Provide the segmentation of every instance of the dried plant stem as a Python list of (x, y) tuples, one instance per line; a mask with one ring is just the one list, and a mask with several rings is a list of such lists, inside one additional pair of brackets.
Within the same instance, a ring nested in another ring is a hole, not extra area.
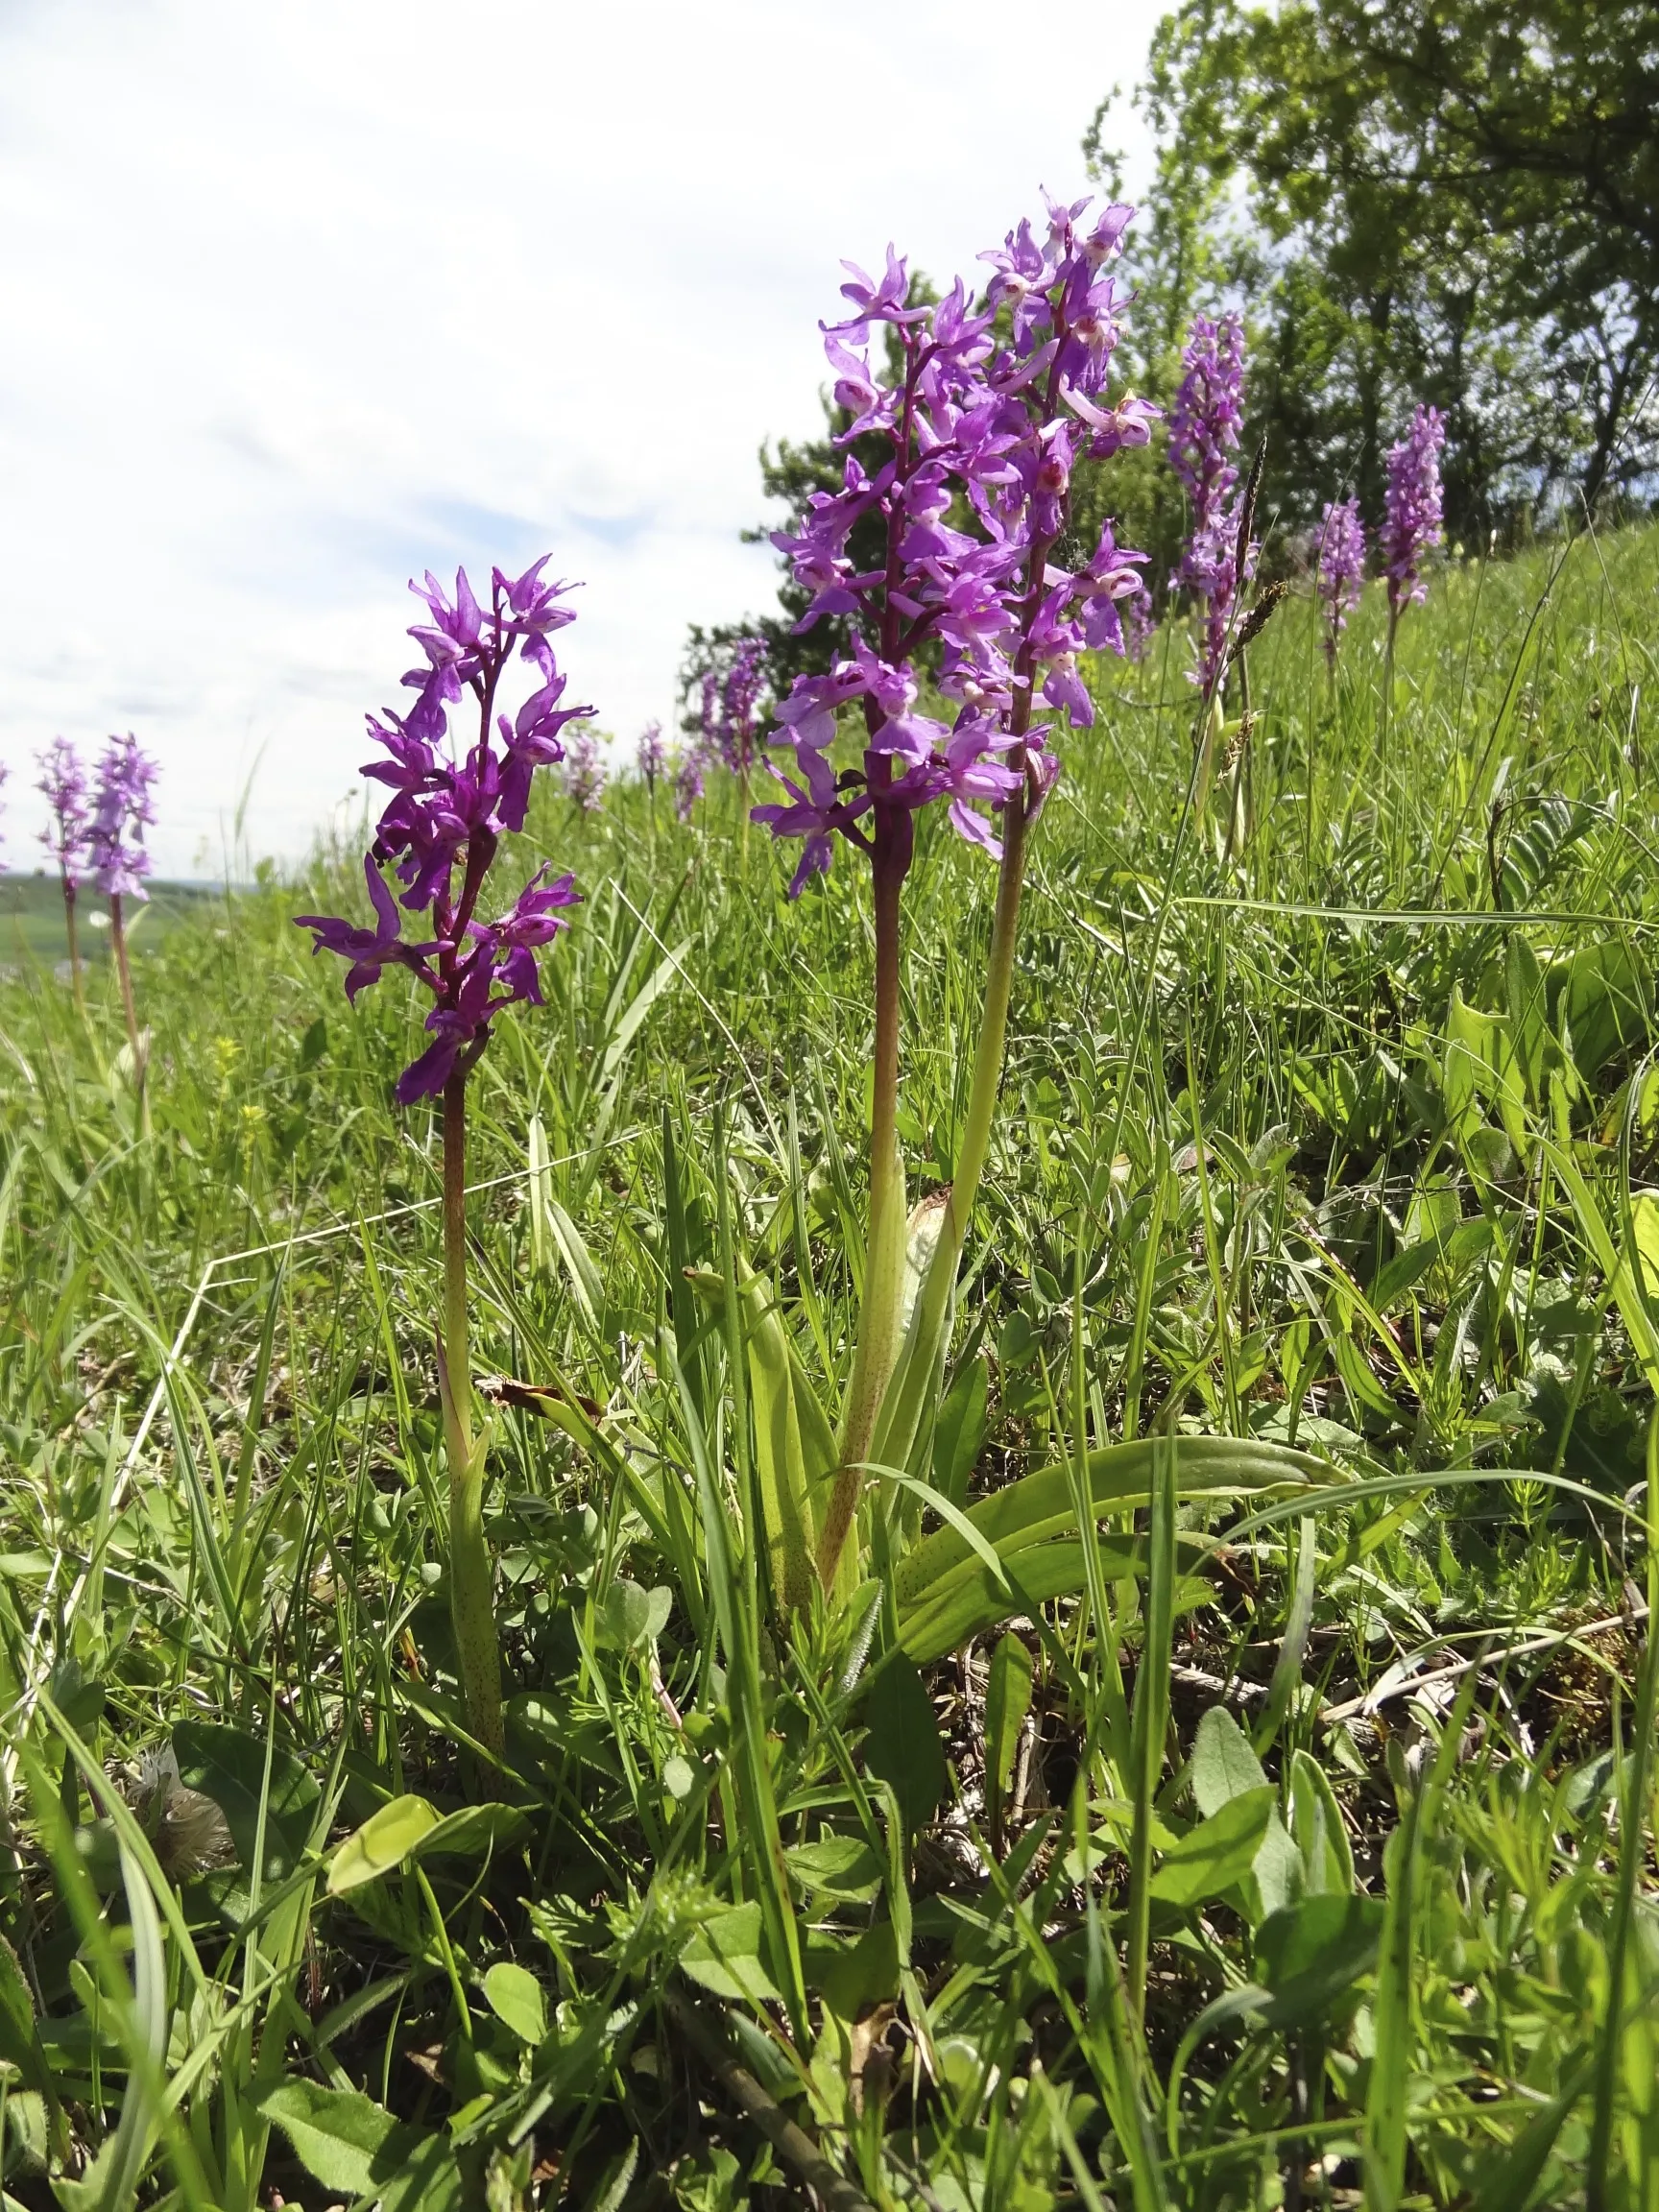
[(503, 1749), (499, 1649), (493, 1611), (493, 1575), (482, 1518), (484, 1439), (472, 1426), (473, 1397), (469, 1350), (466, 1238), (466, 1072), (456, 1072), (446, 1082), (443, 1096), (443, 1172), (445, 1287), (441, 1379), (450, 1492), (450, 1566), (451, 1606), (466, 1712), (472, 1734), (492, 1752)]

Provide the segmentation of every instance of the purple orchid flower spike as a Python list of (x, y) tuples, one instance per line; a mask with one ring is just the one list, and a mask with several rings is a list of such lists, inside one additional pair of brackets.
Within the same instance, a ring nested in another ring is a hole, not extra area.
[(637, 742), (637, 768), (649, 792), (654, 796), (658, 782), (662, 780), (666, 766), (666, 748), (661, 722), (652, 718), (642, 729)]
[[(369, 733), (387, 756), (365, 764), (364, 776), (392, 789), (363, 867), (377, 926), (370, 929), (322, 915), (298, 918), (314, 935), (316, 949), (349, 960), (347, 992), (353, 1000), (390, 966), (408, 969), (435, 995), (443, 1036), (456, 1040), (445, 1072), (465, 1074), (488, 1040), (490, 1025), (506, 1007), (532, 998), (535, 963), (507, 965), (508, 940), (479, 924), (476, 911), (502, 836), (523, 827), (535, 771), (565, 760), (565, 725), (591, 713), (590, 707), (563, 704), (567, 680), (555, 663), (549, 637), (574, 617), (563, 598), (572, 587), (543, 581), (546, 556), (515, 580), (494, 569), (488, 597), (481, 602), (464, 570), (458, 571), (452, 595), (428, 572), (422, 585), (410, 585), (431, 616), (409, 631), (425, 660), (401, 680), (418, 697), (410, 713), (369, 716)], [(449, 741), (449, 711), (470, 694), (478, 712), (477, 739), (465, 748)], [(501, 703), (502, 681), (516, 657), (531, 675), (531, 690), (513, 714)], [(430, 1049), (418, 1062), (426, 1071), (413, 1089), (407, 1069), (397, 1089), (404, 1104), (444, 1087), (427, 1079), (437, 1064)], [(431, 941), (414, 944), (400, 937), (400, 912), (430, 915)], [(389, 867), (403, 889), (396, 900), (381, 872)]]
[(584, 727), (572, 734), (566, 764), (566, 791), (578, 811), (585, 814), (596, 812), (602, 807), (607, 777), (605, 757), (597, 736), (590, 729)]
[[(1142, 556), (1118, 549), (1109, 528), (1080, 573), (1055, 565), (1077, 463), (1147, 443), (1154, 410), (1107, 391), (1121, 302), (1112, 267), (1132, 210), (1114, 204), (1089, 222), (1089, 203), (1046, 204), (1046, 224), (1022, 221), (983, 257), (991, 276), (979, 301), (959, 280), (937, 304), (912, 303), (906, 263), (891, 247), (879, 281), (849, 264), (848, 318), (823, 327), (838, 402), (852, 417), (840, 489), (813, 492), (792, 527), (773, 536), (808, 601), (799, 631), (828, 616), (845, 621), (848, 645), (828, 672), (801, 676), (774, 709), (774, 743), (794, 751), (792, 771), (773, 768), (788, 798), (752, 810), (776, 836), (803, 841), (790, 897), (830, 869), (838, 839), (871, 861), (875, 913), (876, 994), (869, 1246), (863, 1313), (841, 1432), (843, 1458), (819, 1541), (819, 1579), (833, 1587), (897, 1346), (903, 1182), (897, 1145), (902, 897), (922, 809), (942, 803), (954, 833), (998, 859), (1002, 873), (967, 1147), (950, 1211), (952, 1223), (974, 1204), (980, 1146), (1000, 1064), (1026, 827), (1057, 774), (1057, 754), (1031, 718), (1039, 695), (1078, 730), (1092, 725), (1095, 709), (1080, 656), (1125, 643), (1116, 605), (1139, 592)], [(952, 1226), (928, 1272), (924, 1333), (938, 1329), (959, 1248)], [(878, 517), (886, 552), (880, 567), (860, 572), (849, 550), (856, 524)], [(878, 325), (890, 370), (872, 357)], [(944, 711), (923, 703), (924, 681)], [(844, 734), (850, 758), (830, 757)]]
[(86, 776), (74, 745), (60, 735), (36, 758), (41, 773), (36, 786), (48, 803), (49, 822), (40, 838), (57, 864), (64, 905), (71, 980), (78, 1006), (84, 1010), (76, 910), (81, 884), (89, 865), (87, 847), (88, 820)]
[(142, 752), (132, 733), (124, 738), (110, 736), (100, 761), (84, 838), (85, 872), (108, 902), (112, 950), (115, 956), (135, 1086), (144, 1131), (149, 1132), (150, 1110), (147, 1087), (148, 1035), (139, 1029), (125, 928), (124, 901), (148, 901), (145, 879), (152, 869), (143, 831), (156, 821), (152, 793), (158, 771), (156, 763)]
[(1407, 438), (1387, 451), (1384, 512), (1381, 547), (1390, 613), (1389, 643), (1407, 604), (1425, 599), (1428, 591), (1420, 572), (1427, 554), (1442, 542), (1442, 492), (1439, 458), (1445, 440), (1445, 419), (1436, 408), (1418, 404)]
[(1324, 615), (1323, 645), (1331, 670), (1334, 671), (1340, 636), (1346, 627), (1348, 614), (1359, 604), (1365, 559), (1365, 535), (1358, 500), (1352, 497), (1342, 501), (1324, 505), (1316, 564), (1316, 591)]
[[(545, 556), (515, 579), (496, 568), (483, 600), (461, 569), (451, 596), (430, 572), (414, 590), (431, 617), (409, 631), (424, 657), (401, 681), (417, 696), (409, 713), (369, 717), (370, 735), (384, 751), (362, 773), (391, 791), (363, 867), (374, 924), (316, 915), (297, 918), (313, 935), (314, 949), (347, 959), (346, 990), (352, 1002), (392, 966), (409, 971), (436, 1000), (424, 1023), (431, 1042), (400, 1073), (394, 1091), (399, 1104), (442, 1098), (445, 1289), (439, 1342), (439, 1377), (450, 1482), (450, 1596), (468, 1726), (488, 1748), (499, 1754), (504, 1741), (491, 1562), (482, 1521), (483, 1453), (474, 1431), (467, 1288), (466, 1082), (499, 1016), (515, 1005), (542, 1003), (536, 953), (563, 929), (578, 898), (572, 878), (537, 873), (500, 918), (486, 923), (478, 912), (502, 838), (524, 826), (535, 772), (565, 758), (562, 731), (592, 709), (563, 704), (566, 681), (556, 664), (549, 638), (572, 619), (565, 586), (544, 581)], [(529, 672), (530, 693), (512, 714), (501, 700), (504, 681), (516, 658)], [(451, 739), (449, 713), (469, 699), (477, 713), (476, 735)], [(429, 939), (404, 938), (405, 916), (427, 916)]]
[[(1189, 674), (1208, 698), (1222, 681), (1238, 581), (1238, 542), (1240, 517), (1235, 494), (1238, 472), (1230, 456), (1238, 446), (1241, 426), (1244, 370), (1244, 332), (1239, 318), (1228, 314), (1215, 321), (1200, 315), (1193, 320), (1182, 356), (1184, 375), (1169, 416), (1170, 466), (1188, 493), (1190, 536), (1171, 582), (1191, 593), (1199, 612), (1200, 646), (1197, 665)], [(1253, 572), (1256, 547), (1248, 547), (1244, 574)]]

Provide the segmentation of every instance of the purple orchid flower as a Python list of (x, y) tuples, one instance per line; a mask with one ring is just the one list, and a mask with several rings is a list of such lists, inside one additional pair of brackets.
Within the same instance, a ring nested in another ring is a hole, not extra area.
[(86, 870), (99, 891), (108, 898), (149, 899), (143, 883), (152, 866), (144, 842), (144, 830), (156, 820), (151, 794), (158, 771), (156, 763), (143, 753), (131, 733), (124, 738), (110, 737), (100, 762), (85, 836)]
[[(1111, 268), (1133, 210), (1113, 204), (1088, 224), (1089, 202), (1048, 204), (1046, 232), (1024, 220), (983, 258), (992, 272), (983, 301), (974, 304), (960, 279), (936, 306), (911, 305), (907, 263), (891, 249), (879, 282), (849, 264), (849, 320), (824, 327), (840, 400), (854, 416), (841, 443), (877, 433), (889, 450), (873, 473), (849, 452), (840, 492), (814, 492), (793, 528), (773, 534), (809, 601), (800, 631), (827, 615), (851, 617), (851, 652), (826, 675), (802, 676), (774, 709), (775, 741), (794, 748), (791, 803), (753, 810), (778, 835), (807, 840), (791, 895), (829, 867), (836, 832), (867, 853), (879, 874), (902, 877), (910, 860), (916, 809), (944, 799), (958, 835), (991, 853), (999, 848), (991, 818), (1025, 781), (1023, 763), (1001, 759), (1024, 747), (1034, 691), (1081, 728), (1095, 714), (1078, 655), (1125, 647), (1116, 603), (1139, 593), (1142, 556), (1118, 549), (1108, 526), (1091, 563), (1077, 575), (1053, 566), (1049, 554), (1065, 527), (1075, 463), (1146, 442), (1155, 411), (1137, 400), (1106, 397), (1120, 299)], [(856, 572), (847, 550), (854, 525), (874, 510), (887, 518), (888, 560), (878, 571)], [(827, 758), (846, 708), (862, 711), (862, 764), (832, 772)], [(957, 709), (953, 722), (917, 712), (924, 651), (934, 689)], [(891, 379), (869, 357), (874, 325), (886, 325), (900, 363)]]
[[(363, 775), (392, 788), (363, 869), (376, 923), (370, 928), (323, 915), (296, 918), (314, 937), (314, 949), (348, 959), (348, 998), (375, 983), (388, 966), (408, 968), (438, 1000), (425, 1025), (436, 1041), (398, 1077), (395, 1094), (403, 1105), (439, 1093), (469, 1070), (486, 1045), (493, 1019), (512, 1004), (541, 1002), (534, 949), (552, 940), (578, 898), (570, 876), (545, 884), (539, 873), (499, 922), (478, 921), (477, 906), (503, 835), (523, 828), (535, 771), (565, 758), (562, 730), (592, 709), (563, 704), (566, 678), (558, 670), (548, 638), (575, 617), (564, 601), (571, 586), (543, 581), (546, 555), (515, 580), (493, 569), (488, 602), (481, 602), (462, 569), (451, 599), (431, 574), (412, 588), (431, 617), (409, 630), (425, 660), (401, 680), (418, 697), (408, 715), (369, 716), (369, 732), (388, 757), (366, 763)], [(500, 708), (502, 681), (515, 657), (533, 672), (535, 685), (514, 715)], [(477, 739), (464, 750), (449, 739), (449, 710), (470, 693), (478, 710)], [(401, 933), (404, 913), (430, 914), (430, 940), (407, 941)], [(397, 899), (385, 878), (388, 868), (403, 889)]]
[(601, 809), (607, 778), (605, 757), (597, 736), (590, 728), (583, 727), (572, 734), (565, 767), (566, 793), (581, 813), (591, 813)]
[(652, 719), (643, 726), (637, 742), (637, 764), (638, 774), (652, 794), (664, 774), (666, 763), (666, 748), (660, 720)]
[(1365, 558), (1365, 535), (1358, 499), (1351, 497), (1343, 501), (1324, 505), (1316, 568), (1316, 590), (1325, 616), (1324, 648), (1330, 666), (1334, 670), (1340, 636), (1346, 627), (1348, 614), (1359, 604)]
[(1420, 569), (1427, 554), (1442, 542), (1442, 492), (1439, 458), (1445, 438), (1445, 419), (1436, 408), (1418, 404), (1407, 438), (1387, 451), (1384, 512), (1381, 547), (1390, 612), (1390, 637), (1406, 606), (1427, 596)]
[[(1215, 321), (1200, 315), (1193, 320), (1182, 356), (1184, 375), (1169, 416), (1170, 466), (1189, 493), (1190, 538), (1171, 583), (1191, 592), (1199, 609), (1201, 646), (1191, 679), (1208, 695), (1220, 680), (1231, 630), (1238, 581), (1238, 509), (1234, 494), (1238, 472), (1229, 456), (1238, 444), (1242, 414), (1245, 336), (1238, 317), (1228, 314)], [(1248, 548), (1245, 574), (1253, 572), (1257, 548)]]

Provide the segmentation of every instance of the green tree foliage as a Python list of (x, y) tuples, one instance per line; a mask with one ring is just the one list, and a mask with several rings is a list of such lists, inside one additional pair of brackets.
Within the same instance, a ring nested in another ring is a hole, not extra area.
[[(1384, 454), (1411, 399), (1430, 398), (1448, 415), (1447, 514), (1451, 534), (1469, 542), (1540, 506), (1644, 486), (1659, 458), (1651, 388), (1659, 354), (1659, 145), (1650, 121), (1659, 104), (1659, 12), (1649, 0), (1332, 0), (1247, 10), (1233, 0), (1191, 0), (1161, 22), (1139, 100), (1159, 146), (1155, 181), (1138, 235), (1142, 295), (1130, 335), (1155, 397), (1168, 389), (1171, 347), (1192, 307), (1225, 295), (1244, 305), (1253, 332), (1252, 424), (1269, 431), (1276, 493), (1302, 520), (1349, 487), (1376, 513)], [(1109, 99), (1085, 145), (1102, 175), (1116, 168), (1101, 140)]]

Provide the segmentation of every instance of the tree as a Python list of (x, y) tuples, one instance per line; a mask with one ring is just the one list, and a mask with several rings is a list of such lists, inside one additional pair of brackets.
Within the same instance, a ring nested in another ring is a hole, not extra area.
[(1148, 265), (1161, 275), (1156, 242), (1219, 206), (1254, 226), (1260, 263), (1254, 277), (1225, 250), (1208, 278), (1243, 301), (1257, 344), (1256, 409), (1271, 434), (1276, 478), (1307, 514), (1345, 483), (1374, 507), (1384, 450), (1407, 399), (1432, 398), (1449, 416), (1447, 521), (1467, 540), (1574, 486), (1587, 495), (1639, 484), (1656, 466), (1651, 383), (1659, 349), (1659, 140), (1649, 120), (1659, 103), (1659, 11), (1647, 0), (1290, 0), (1271, 11), (1228, 0), (1190, 0), (1159, 26), (1140, 100), (1161, 141)]

